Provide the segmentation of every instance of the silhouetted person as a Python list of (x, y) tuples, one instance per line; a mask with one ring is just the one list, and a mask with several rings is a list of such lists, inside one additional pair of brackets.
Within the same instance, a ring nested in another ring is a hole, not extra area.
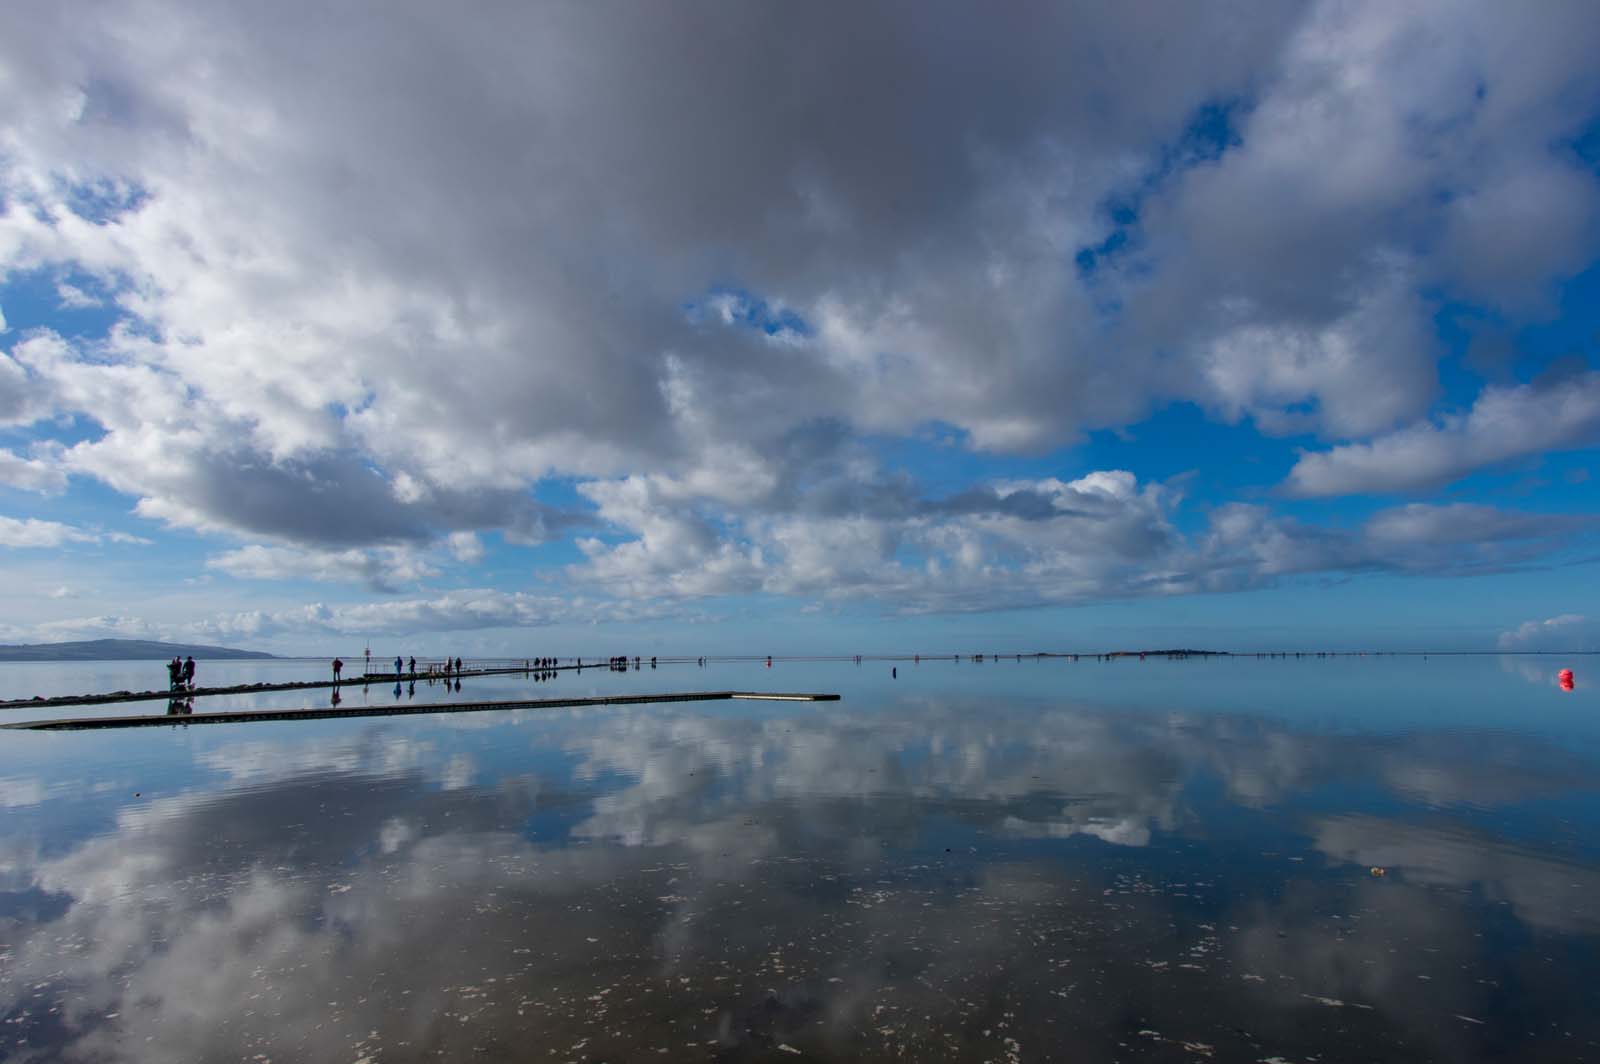
[(463, 666), (462, 659), (458, 656), (454, 660), (455, 669), (458, 681), (461, 675)]
[(332, 670), (334, 682), (336, 686), (340, 683), (343, 664), (342, 660), (336, 657), (332, 663)]
[(176, 657), (167, 664), (167, 668), (169, 673), (169, 690), (174, 691), (178, 690), (181, 684), (182, 668), (182, 662)]
[(186, 658), (183, 667), (183, 679), (184, 685), (193, 690), (196, 670), (195, 660), (191, 655)]
[(395, 673), (398, 679), (402, 671), (403, 663), (402, 659), (398, 656), (397, 656), (394, 663), (395, 669)]
[(416, 666), (416, 660), (413, 655), (409, 660), (409, 673), (412, 678), (415, 678)]

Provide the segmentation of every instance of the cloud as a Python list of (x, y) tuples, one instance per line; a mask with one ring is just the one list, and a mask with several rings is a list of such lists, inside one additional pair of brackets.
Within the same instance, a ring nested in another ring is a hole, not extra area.
[(34, 476), (51, 483), (68, 472), (91, 477), (138, 498), (136, 513), (174, 526), (209, 532), (256, 533), (317, 547), (427, 542), (448, 528), (498, 528), (519, 543), (538, 543), (577, 519), (538, 503), (519, 490), (423, 483), (409, 477), (388, 478), (354, 451), (337, 447), (338, 429), (319, 411), (298, 422), (297, 442), (278, 455), (252, 447), (253, 426), (205, 404), (189, 402), (183, 376), (125, 353), (111, 359), (89, 358), (79, 345), (47, 331), (35, 333), (14, 348), (12, 362), (0, 364), (0, 384), (10, 375), (19, 385), (14, 422), (37, 416), (48, 406), (88, 415), (105, 429), (103, 435), (52, 450), (51, 464), (38, 466)]
[(1316, 848), (1332, 859), (1363, 867), (1378, 866), (1395, 869), (1417, 884), (1480, 889), (1491, 902), (1506, 902), (1521, 920), (1530, 926), (1561, 931), (1592, 932), (1600, 923), (1585, 907), (1572, 905), (1573, 891), (1600, 888), (1600, 882), (1591, 869), (1554, 856), (1528, 852), (1522, 847), (1464, 829), (1444, 831), (1362, 815), (1325, 817), (1311, 826)]
[(1075, 603), (1107, 598), (1259, 588), (1295, 576), (1390, 571), (1440, 575), (1506, 569), (1548, 556), (1593, 527), (1589, 518), (1511, 512), (1474, 504), (1414, 504), (1378, 511), (1358, 528), (1318, 527), (1279, 516), (1264, 506), (1233, 503), (1214, 508), (1201, 531), (1185, 535), (1174, 520), (1182, 495), (1161, 484), (1140, 484), (1130, 472), (1110, 469), (1067, 482), (1052, 478), (990, 484), (945, 500), (922, 501), (897, 482), (862, 477), (856, 497), (841, 509), (800, 495), (729, 507), (693, 493), (681, 482), (659, 477), (588, 483), (583, 488), (623, 540), (581, 540), (587, 558), (571, 575), (620, 597), (685, 598), (759, 592), (839, 600), (874, 599), (911, 611), (955, 611)]
[[(64, 448), (62, 467), (138, 499), (139, 514), (176, 526), (317, 550), (363, 549), (494, 529), (526, 542), (571, 533), (577, 519), (531, 501), (528, 489), (551, 476), (591, 482), (596, 505), (620, 513), (628, 477), (727, 501), (793, 482), (795, 432), (822, 422), (861, 434), (908, 435), (937, 422), (979, 451), (1039, 450), (1134, 422), (1173, 398), (1273, 431), (1355, 440), (1422, 417), (1436, 392), (1431, 301), (1441, 295), (1489, 300), (1515, 321), (1593, 256), (1599, 187), (1566, 145), (1600, 104), (1590, 5), (1554, 4), (1532, 21), (1493, 5), (1282, 4), (1165, 13), (1158, 28), (1133, 7), (1067, 8), (1020, 22), (957, 7), (854, 9), (847, 28), (813, 10), (568, 10), (497, 5), (470, 21), (420, 1), (381, 21), (309, 7), (150, 5), (18, 3), (0, 17), (0, 57), (17, 75), (0, 115), (10, 135), (0, 181), (0, 269), (85, 278), (124, 318), (102, 342), (22, 341), (24, 401), (0, 369), (0, 418), (24, 425), (70, 413), (99, 431)], [(661, 520), (637, 560), (595, 549), (595, 570), (616, 579), (702, 554), (702, 586), (767, 586), (769, 561), (683, 511)], [(751, 510), (797, 558), (811, 541), (838, 544), (841, 574), (900, 542), (873, 512), (840, 513), (832, 526)], [(888, 483), (855, 498), (890, 504)]]
[(541, 595), (485, 589), (458, 589), (420, 597), (399, 598), (387, 597), (369, 602), (330, 604), (318, 602), (276, 609), (221, 612), (177, 622), (125, 614), (107, 614), (0, 627), (0, 636), (17, 641), (53, 641), (100, 638), (138, 638), (225, 644), (284, 636), (303, 638), (318, 635), (410, 635), (504, 628), (536, 628), (560, 624), (577, 625), (648, 620), (692, 621), (702, 615), (672, 601), (645, 604), (581, 596)]
[(377, 591), (394, 591), (405, 585), (412, 585), (438, 573), (419, 552), (407, 547), (391, 547), (368, 550), (318, 551), (259, 545), (250, 545), (208, 558), (205, 566), (238, 578), (260, 580), (300, 580), (363, 583)]
[(0, 449), (0, 483), (23, 490), (47, 493), (61, 492), (67, 485), (66, 473), (58, 463), (37, 459), (24, 458), (8, 450)]
[[(909, 503), (896, 494), (882, 516), (867, 518), (799, 505), (787, 512), (744, 522), (694, 496), (676, 497), (683, 485), (630, 477), (595, 493), (617, 537), (582, 541), (588, 557), (567, 574), (588, 594), (542, 594), (473, 588), (355, 602), (224, 612), (174, 623), (114, 613), (5, 629), (10, 637), (37, 640), (120, 636), (225, 643), (286, 636), (425, 633), (703, 617), (695, 603), (760, 591), (837, 604), (866, 601), (908, 613), (977, 611), (1269, 587), (1284, 581), (1387, 572), (1432, 576), (1504, 571), (1546, 560), (1592, 526), (1587, 518), (1502, 511), (1485, 506), (1412, 504), (1379, 511), (1353, 529), (1307, 526), (1258, 506), (1235, 504), (1215, 508), (1197, 532), (1182, 533), (1171, 515), (1178, 496), (1161, 485), (1142, 485), (1126, 471), (1102, 471), (1068, 482), (1051, 479), (997, 483), (954, 502)], [(253, 545), (212, 557), (207, 566), (239, 578), (357, 582), (387, 593), (432, 571), (427, 557), (396, 548), (323, 552)], [(35, 530), (33, 539), (52, 539), (64, 532)]]
[(46, 796), (46, 788), (40, 779), (27, 779), (12, 777), (0, 777), (0, 806), (13, 808), (37, 805), (44, 801)]
[(20, 549), (55, 548), (71, 543), (99, 543), (148, 544), (148, 540), (124, 533), (93, 531), (57, 522), (29, 518), (21, 519), (0, 516), (0, 546)]
[(1505, 650), (1565, 650), (1585, 648), (1592, 649), (1598, 642), (1584, 615), (1569, 613), (1541, 620), (1529, 620), (1510, 630), (1500, 633), (1497, 646)]
[(0, 426), (25, 425), (49, 416), (55, 406), (47, 389), (35, 374), (31, 374), (20, 362), (5, 352), (0, 352)]
[(79, 287), (63, 281), (57, 284), (56, 289), (59, 306), (65, 309), (84, 309), (104, 306), (104, 301), (89, 294)]
[(1302, 456), (1291, 471), (1286, 487), (1293, 496), (1310, 497), (1365, 493), (1390, 493), (1437, 487), (1485, 467), (1547, 452), (1593, 446), (1600, 438), (1600, 373), (1590, 372), (1576, 376), (1555, 375), (1534, 384), (1485, 388), (1468, 412), (1419, 423), (1364, 443), (1350, 444)]
[(481, 541), (475, 533), (470, 531), (459, 531), (449, 534), (448, 544), (450, 551), (457, 561), (468, 564), (474, 564), (482, 560), (485, 552)]

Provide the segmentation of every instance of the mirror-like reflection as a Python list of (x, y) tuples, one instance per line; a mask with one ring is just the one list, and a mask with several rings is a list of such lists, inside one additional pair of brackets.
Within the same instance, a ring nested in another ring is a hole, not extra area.
[(18, 1060), (724, 1058), (780, 1053), (831, 1059), (1581, 1060), (1595, 1056), (1600, 815), (1592, 750), (1512, 727), (1372, 731), (1167, 706), (1136, 713), (1010, 691), (997, 678), (991, 692), (871, 694), (821, 706), (679, 706), (251, 726), (115, 736), (27, 733), (0, 758), (0, 944), (0, 1056)]

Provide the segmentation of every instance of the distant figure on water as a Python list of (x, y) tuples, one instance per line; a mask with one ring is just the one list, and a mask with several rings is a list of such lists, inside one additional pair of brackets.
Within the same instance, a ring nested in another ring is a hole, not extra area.
[(183, 667), (183, 680), (186, 687), (193, 690), (196, 670), (196, 664), (192, 655), (186, 658)]
[(409, 666), (409, 673), (412, 678), (415, 678), (416, 666), (416, 660), (414, 656), (410, 657), (408, 662)]
[(454, 665), (457, 678), (459, 681), (462, 671), (463, 664), (461, 659), (458, 655), (454, 660)]
[(169, 675), (169, 690), (175, 691), (180, 688), (182, 681), (182, 663), (179, 658), (175, 657), (167, 664)]
[(341, 680), (341, 673), (343, 665), (342, 660), (336, 657), (332, 662), (332, 672), (335, 685), (339, 684)]
[(402, 671), (403, 663), (401, 657), (397, 656), (394, 662), (394, 670), (397, 677), (398, 678)]

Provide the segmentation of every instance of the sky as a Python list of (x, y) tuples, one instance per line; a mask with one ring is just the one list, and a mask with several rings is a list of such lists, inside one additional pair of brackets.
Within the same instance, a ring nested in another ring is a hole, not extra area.
[(293, 653), (658, 654), (1086, 651), (1171, 645), (1221, 649), (1600, 649), (1600, 27), (1596, 4), (1249, 2), (1198, 5), (744, 4), (300, 3), (14, 0), (0, 19), (0, 642), (119, 637), (203, 641)]

